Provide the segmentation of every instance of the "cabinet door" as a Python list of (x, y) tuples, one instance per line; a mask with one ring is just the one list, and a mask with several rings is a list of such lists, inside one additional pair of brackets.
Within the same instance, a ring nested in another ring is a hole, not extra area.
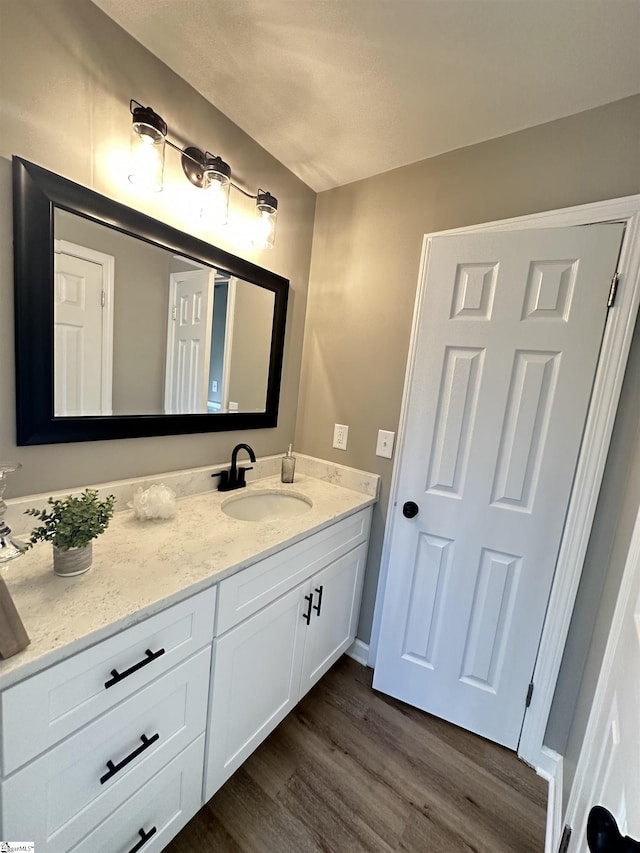
[(209, 734), (206, 764), (205, 798), (207, 801), (298, 702), (304, 634), (299, 626), (306, 627), (303, 617), (308, 583), (292, 590), (215, 641)]
[(329, 565), (312, 578), (311, 592), (313, 596), (312, 618), (306, 636), (300, 691), (302, 697), (353, 642), (357, 626), (367, 549), (366, 542)]

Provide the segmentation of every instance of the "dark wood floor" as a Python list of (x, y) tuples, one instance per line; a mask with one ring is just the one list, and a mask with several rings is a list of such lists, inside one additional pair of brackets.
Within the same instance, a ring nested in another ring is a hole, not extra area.
[(336, 665), (185, 828), (166, 849), (166, 853), (301, 853), (308, 851), (334, 851), (338, 853), (456, 853), (469, 850), (484, 853), (543, 853), (547, 785), (511, 752), (370, 689), (371, 671), (344, 657)]

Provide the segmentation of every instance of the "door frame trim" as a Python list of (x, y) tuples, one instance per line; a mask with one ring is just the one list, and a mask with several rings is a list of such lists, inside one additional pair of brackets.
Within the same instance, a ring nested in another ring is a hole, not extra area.
[(622, 632), (625, 626), (623, 620), (637, 575), (640, 570), (640, 508), (636, 517), (627, 554), (607, 642), (583, 742), (578, 759), (567, 806), (565, 822), (575, 830), (576, 816), (588, 782), (593, 781), (585, 776), (585, 764), (589, 759), (590, 745), (594, 742), (599, 724), (606, 711), (607, 688), (613, 675), (615, 659)]
[(399, 426), (399, 439), (395, 457), (386, 522), (368, 664), (375, 667), (383, 600), (390, 554), (390, 541), (396, 513), (390, 511), (397, 501), (399, 466), (406, 430), (409, 390), (412, 381), (431, 237), (456, 236), (514, 230), (567, 227), (618, 221), (626, 224), (617, 270), (620, 276), (615, 306), (609, 310), (569, 506), (533, 676), (535, 688), (531, 704), (525, 714), (518, 750), (519, 757), (537, 769), (544, 762), (542, 747), (591, 530), (640, 300), (640, 194), (599, 202), (432, 233), (424, 235)]

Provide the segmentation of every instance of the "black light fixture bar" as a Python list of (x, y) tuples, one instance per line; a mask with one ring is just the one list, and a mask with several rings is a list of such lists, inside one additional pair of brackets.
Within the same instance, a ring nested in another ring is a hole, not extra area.
[(144, 121), (162, 132), (167, 145), (181, 154), (183, 170), (190, 182), (202, 188), (203, 174), (206, 168), (221, 166), (220, 172), (227, 173), (232, 187), (247, 197), (257, 200), (264, 196), (276, 203), (271, 205), (277, 210), (277, 199), (268, 192), (258, 189), (258, 193), (251, 193), (231, 180), (231, 171), (229, 166), (221, 157), (202, 150), (194, 146), (183, 148), (170, 140), (167, 135), (168, 127), (165, 121), (149, 107), (145, 107), (134, 99), (130, 99), (130, 112), (137, 121)]

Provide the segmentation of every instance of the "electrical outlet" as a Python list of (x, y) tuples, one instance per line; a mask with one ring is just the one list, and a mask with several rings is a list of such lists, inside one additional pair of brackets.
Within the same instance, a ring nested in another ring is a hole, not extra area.
[(349, 426), (335, 423), (334, 427), (333, 442), (333, 447), (342, 450), (347, 450), (348, 432)]
[(211, 380), (211, 392), (213, 393), (217, 393), (218, 389), (218, 381), (214, 379), (215, 380)]
[(376, 449), (376, 454), (377, 456), (391, 459), (393, 455), (393, 449), (395, 436), (394, 432), (382, 430), (378, 430), (378, 435)]

